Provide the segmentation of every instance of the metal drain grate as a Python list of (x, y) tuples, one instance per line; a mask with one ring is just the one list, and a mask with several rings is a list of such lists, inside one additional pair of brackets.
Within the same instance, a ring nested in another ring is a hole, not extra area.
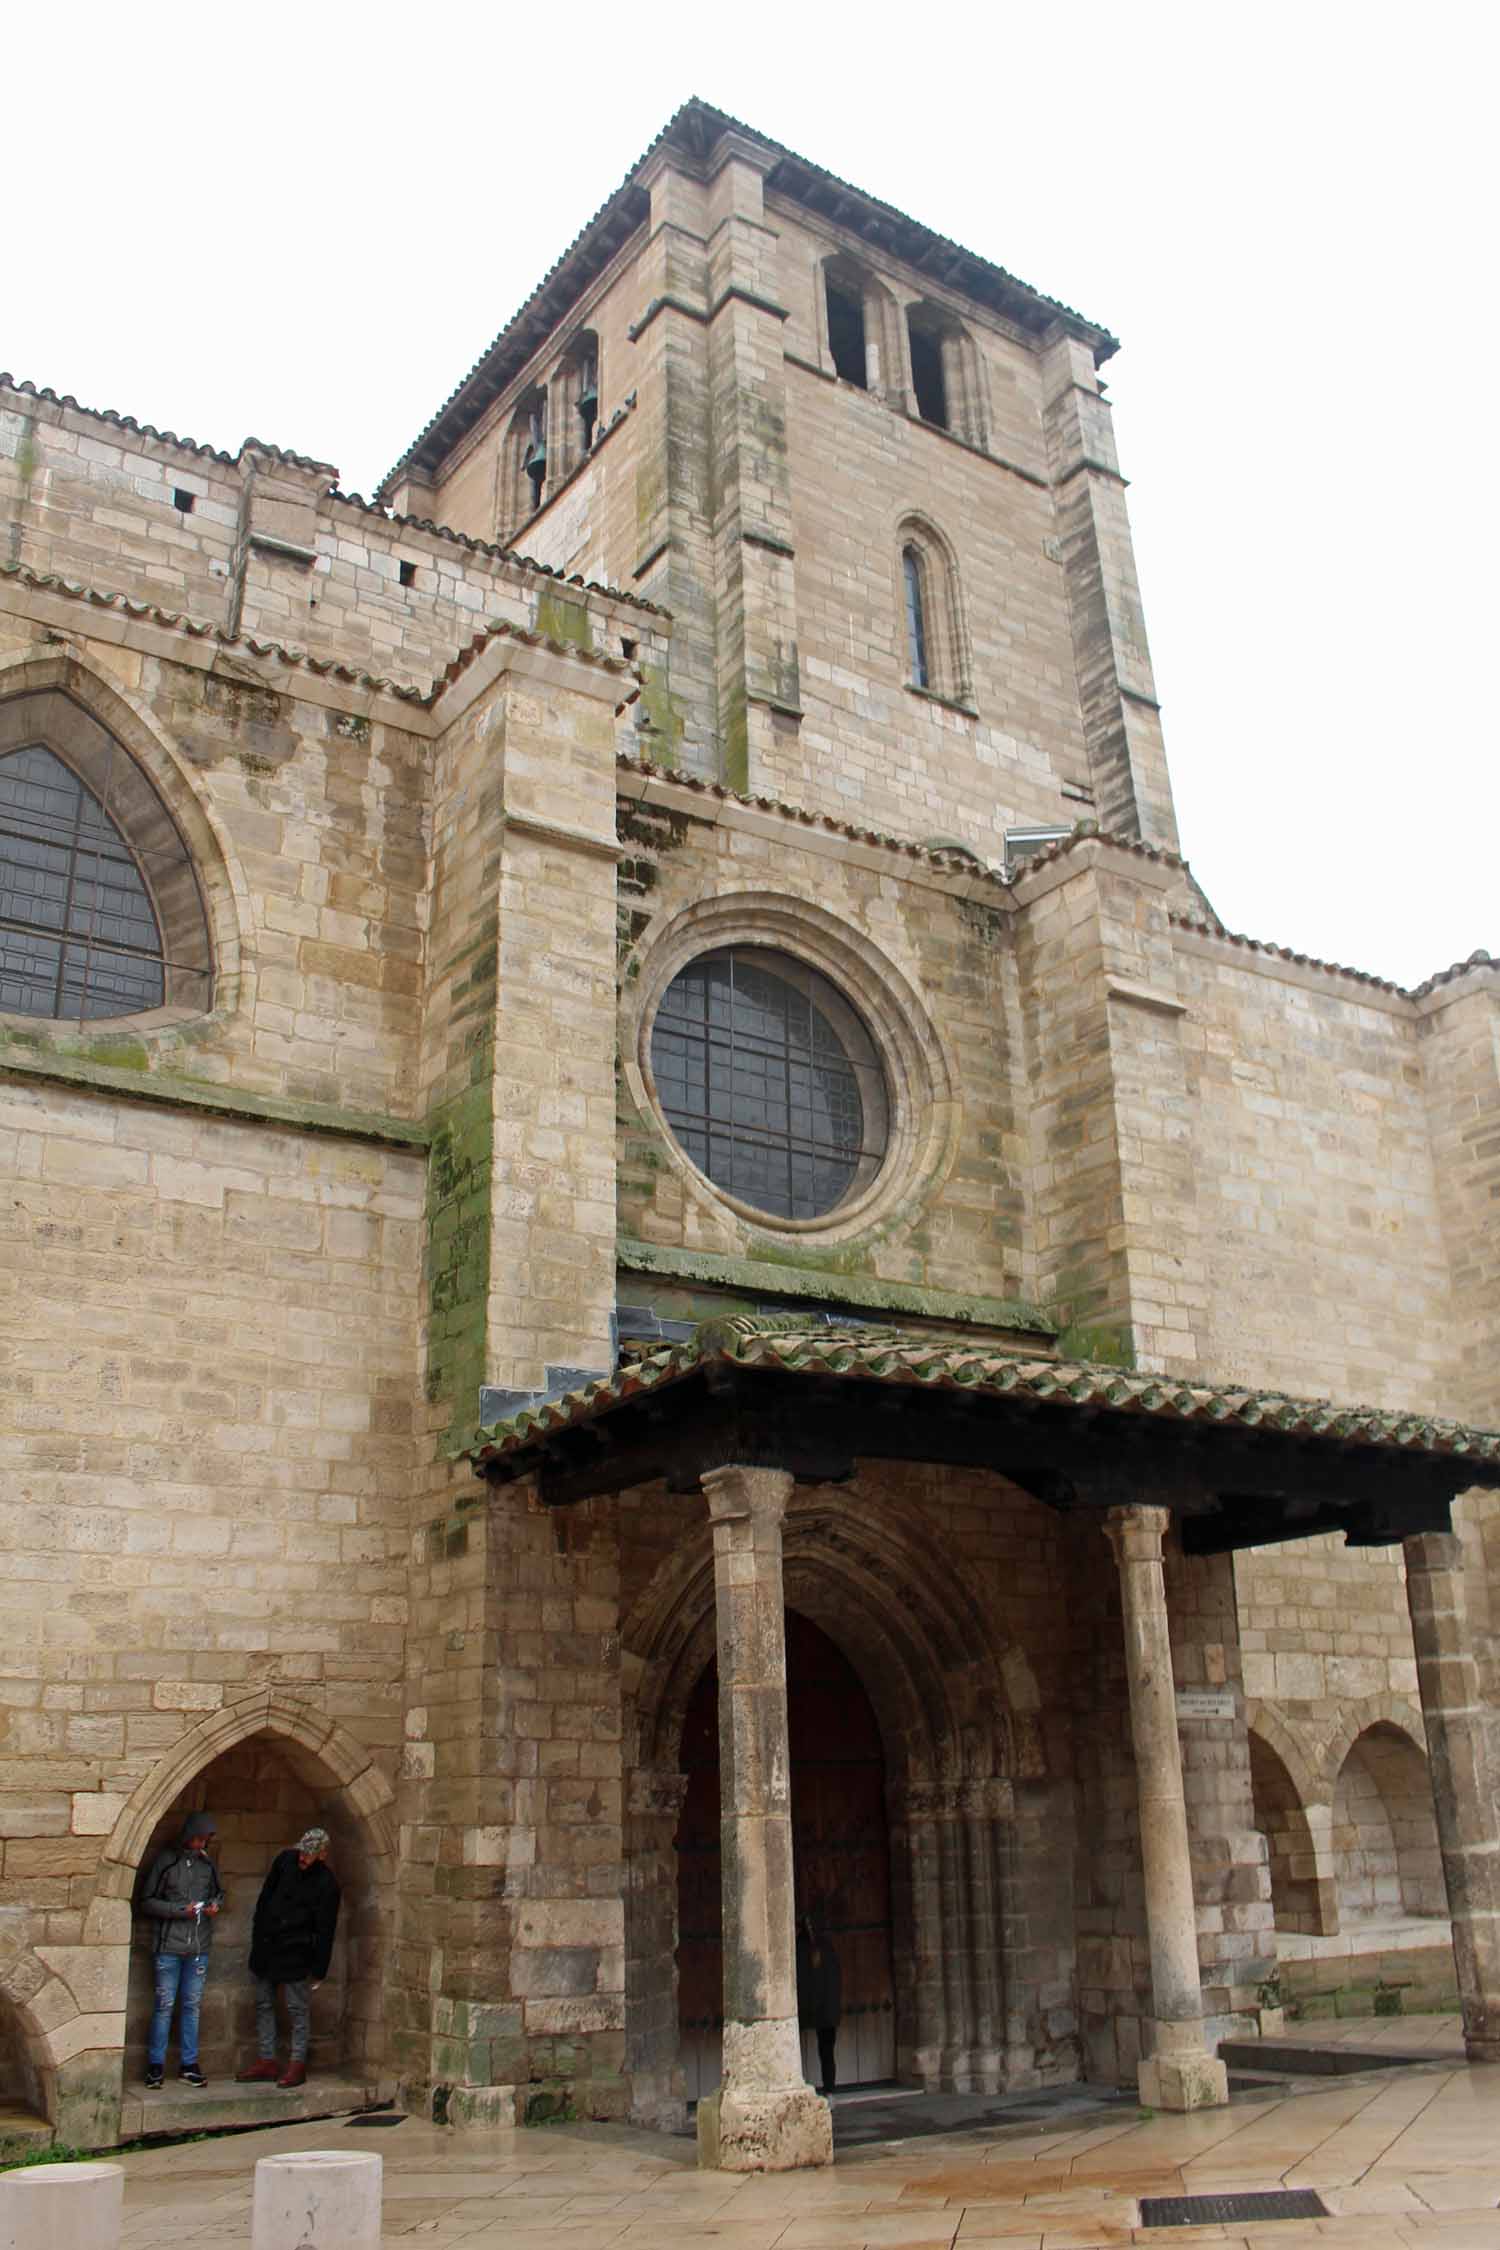
[(357, 2114), (345, 2120), (347, 2128), (377, 2128), (398, 2126), (406, 2121), (405, 2113), (387, 2111)]
[(1169, 2227), (1315, 2218), (1329, 2215), (1317, 2192), (1305, 2189), (1220, 2195), (1141, 2198), (1141, 2219), (1143, 2227)]

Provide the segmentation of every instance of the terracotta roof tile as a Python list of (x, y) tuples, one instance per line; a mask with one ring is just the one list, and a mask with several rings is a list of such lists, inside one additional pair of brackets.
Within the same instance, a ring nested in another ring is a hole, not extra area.
[(737, 804), (783, 818), (790, 824), (831, 833), (914, 860), (936, 865), (954, 874), (967, 875), (1007, 892), (1026, 873), (1066, 856), (1087, 842), (1098, 842), (1142, 860), (1187, 870), (1187, 863), (1172, 852), (1100, 828), (1095, 821), (1080, 822), (1071, 835), (1027, 857), (1014, 874), (981, 861), (969, 847), (932, 845), (897, 838), (875, 829), (791, 804), (769, 795), (747, 795), (719, 783), (627, 753), (617, 755), (617, 768), (723, 802)]
[(393, 530), (410, 529), (504, 563), (523, 572), (567, 584), (652, 615), (671, 616), (669, 611), (637, 594), (574, 575), (569, 577), (557, 569), (523, 554), (519, 550), (482, 540), (429, 520), (397, 513), (356, 493), (348, 493), (335, 489), (327, 496), (333, 504), (350, 507), (367, 516), (373, 516)]
[(498, 619), (478, 633), (454, 658), (426, 690), (269, 640), (230, 633), (218, 626), (117, 592), (108, 592), (49, 573), (39, 573), (22, 564), (0, 564), (0, 580), (7, 579), (97, 608), (115, 610), (130, 617), (147, 620), (199, 640), (212, 640), (225, 649), (242, 648), (255, 656), (372, 691), (388, 694), (419, 708), (430, 709), (450, 682), (461, 674), (492, 640), (503, 637), (585, 663), (615, 675), (634, 677), (634, 669), (623, 660), (591, 652)]
[(1480, 948), (1465, 960), (1432, 975), (1411, 989), (1374, 974), (1323, 960), (1276, 944), (1233, 932), (1216, 920), (1195, 918), (1173, 913), (1169, 918), (1173, 926), (1216, 939), (1236, 949), (1285, 962), (1403, 998), (1420, 999), (1435, 989), (1476, 969), (1500, 970), (1488, 952)]
[(1476, 969), (1488, 969), (1493, 976), (1500, 977), (1500, 962), (1496, 962), (1486, 949), (1480, 947), (1464, 960), (1432, 974), (1411, 990), (1412, 998), (1424, 998), (1437, 988), (1452, 982)]
[(61, 394), (6, 373), (0, 373), (0, 388), (82, 414), (94, 420), (163, 445), (229, 467), (235, 466), (240, 453), (248, 447), (304, 470), (325, 471), (331, 484), (337, 480), (337, 470), (331, 465), (254, 437), (247, 437), (234, 454), (138, 421), (135, 417), (112, 410), (84, 406), (71, 394)]
[(1445, 1419), (1305, 1398), (1242, 1386), (1188, 1382), (1091, 1363), (1030, 1358), (983, 1345), (933, 1340), (892, 1329), (811, 1327), (797, 1318), (743, 1317), (704, 1323), (694, 1340), (620, 1367), (615, 1374), (480, 1430), (468, 1454), (478, 1473), (533, 1447), (553, 1434), (589, 1422), (640, 1395), (666, 1389), (713, 1365), (1009, 1398), (1072, 1413), (1234, 1426), (1339, 1446), (1460, 1458), (1500, 1482), (1500, 1433), (1472, 1429)]

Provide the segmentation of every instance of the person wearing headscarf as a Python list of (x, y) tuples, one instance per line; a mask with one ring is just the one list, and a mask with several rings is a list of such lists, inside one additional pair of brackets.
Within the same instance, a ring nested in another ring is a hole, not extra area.
[[(312, 1994), (328, 1975), (341, 1898), (340, 1886), (326, 1862), (330, 1839), (327, 1830), (314, 1826), (303, 1833), (296, 1845), (277, 1854), (266, 1876), (255, 1908), (249, 1964), (256, 1995), (257, 2062), (237, 2075), (241, 2082), (274, 2081), (283, 2089), (301, 2087), (307, 2076)], [(277, 1988), (284, 1990), (290, 2026), (290, 2057), (284, 2070), (277, 2065)]]
[(199, 2066), (199, 2021), (215, 1920), (226, 1898), (208, 1847), (217, 1830), (212, 1814), (201, 1811), (187, 1814), (177, 1842), (155, 1855), (138, 1901), (142, 1917), (151, 1925), (154, 1954), (154, 2005), (148, 2033), (145, 2085), (154, 2091), (163, 2085), (166, 2053), (174, 2010), (178, 2012), (179, 2079), (198, 2088), (208, 2083)]

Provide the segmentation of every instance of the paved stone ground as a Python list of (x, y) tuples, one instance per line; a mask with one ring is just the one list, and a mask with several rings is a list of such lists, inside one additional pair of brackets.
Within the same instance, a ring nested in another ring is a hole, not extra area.
[[(379, 2153), (385, 2161), (385, 2245), (455, 2244), (466, 2250), (667, 2250), (718, 2243), (731, 2250), (1089, 2250), (1124, 2244), (1230, 2244), (1237, 2250), (1496, 2250), (1500, 2243), (1500, 2069), (1470, 2069), (1451, 2060), (1455, 2018), (1413, 2018), (1377, 2028), (1432, 2061), (1186, 2118), (1120, 2113), (1047, 2131), (1030, 2124), (848, 2152), (828, 2172), (751, 2178), (699, 2173), (689, 2144), (622, 2128), (570, 2127), (459, 2136), (413, 2121), (379, 2131), (321, 2122), (127, 2156), (126, 2250), (145, 2250), (181, 2236), (205, 2247), (248, 2243), (250, 2183), (255, 2158), (281, 2150), (335, 2145)], [(1261, 2191), (1314, 2187), (1333, 2215), (1320, 2221), (1145, 2230), (1139, 2226), (1141, 2196)], [(1353, 2044), (1376, 2025), (1329, 2026)]]

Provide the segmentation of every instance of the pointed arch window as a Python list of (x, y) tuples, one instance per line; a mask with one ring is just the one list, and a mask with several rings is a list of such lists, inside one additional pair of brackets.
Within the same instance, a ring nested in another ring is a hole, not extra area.
[(967, 646), (956, 564), (947, 542), (927, 520), (909, 517), (900, 527), (898, 600), (904, 633), (905, 674), (908, 687), (971, 708)]
[(78, 761), (36, 738), (9, 748), (0, 734), (0, 1010), (43, 1020), (85, 1022), (138, 1014), (168, 1006), (205, 1010), (212, 1000), (208, 926), (190, 857), (175, 824), (144, 774), (111, 738), (84, 722), (78, 726)]
[(931, 687), (927, 650), (926, 606), (923, 559), (916, 546), (909, 544), (903, 548), (902, 560), (907, 632), (908, 672), (911, 684), (924, 688)]

